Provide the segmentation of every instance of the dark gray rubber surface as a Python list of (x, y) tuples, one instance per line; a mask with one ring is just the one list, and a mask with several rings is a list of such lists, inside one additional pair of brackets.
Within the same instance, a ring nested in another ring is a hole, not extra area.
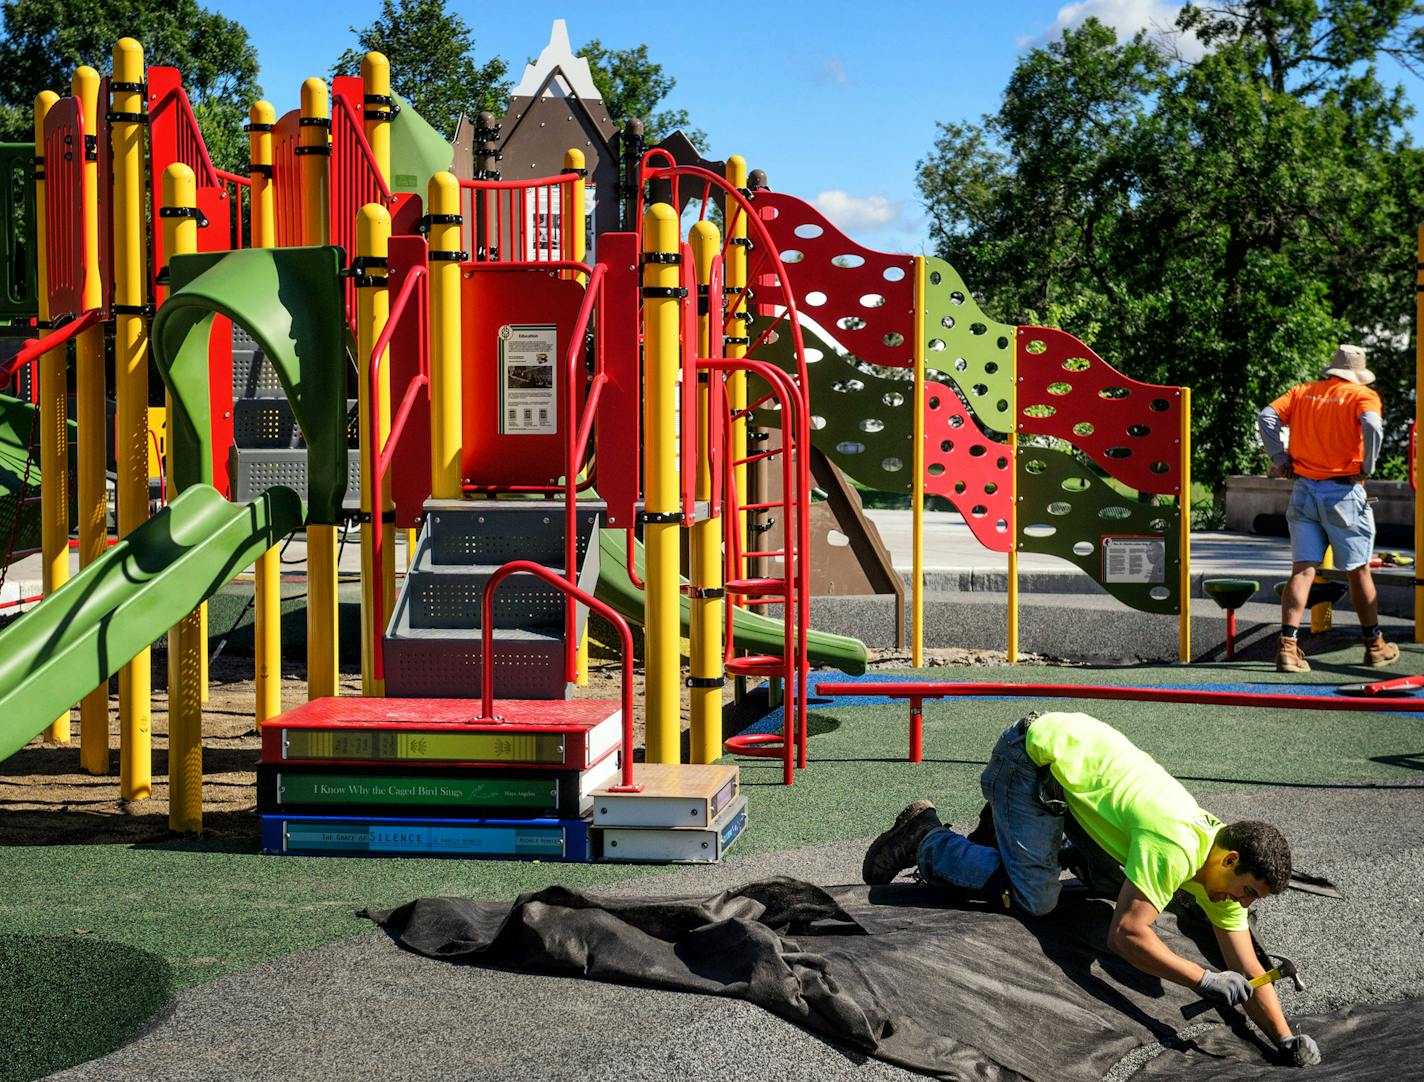
[[(174, 1009), (137, 1041), (111, 1055), (52, 1077), (69, 1080), (134, 1080), (243, 1079), (291, 1082), (303, 1079), (670, 1079), (721, 1082), (733, 1077), (821, 1080), (915, 1078), (905, 1071), (849, 1055), (746, 1003), (563, 978), (507, 973), (431, 961), (399, 950), (380, 933), (369, 933), (224, 977), (181, 994)], [(1212, 796), (1210, 807), (1223, 818), (1263, 818), (1276, 822), (1292, 840), (1300, 868), (1332, 878), (1347, 898), (1339, 901), (1294, 892), (1262, 904), (1258, 932), (1269, 950), (1294, 958), (1310, 988), (1303, 994), (1282, 991), (1288, 1015), (1330, 1012), (1352, 1003), (1384, 1002), (1424, 994), (1424, 787), (1284, 786)], [(789, 875), (824, 884), (856, 881), (864, 842), (847, 842), (730, 860), (720, 867), (684, 869), (623, 884), (614, 894), (707, 893), (766, 875)], [(1156, 1050), (1140, 1049), (1106, 1074), (1109, 1079), (1125, 1079)]]

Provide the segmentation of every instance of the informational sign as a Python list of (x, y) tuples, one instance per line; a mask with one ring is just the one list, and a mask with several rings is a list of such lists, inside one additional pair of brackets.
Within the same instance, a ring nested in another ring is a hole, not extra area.
[(1166, 567), (1166, 543), (1164, 539), (1147, 537), (1122, 537), (1104, 536), (1102, 540), (1104, 583), (1160, 583), (1165, 581)]
[(500, 416), (499, 431), (501, 435), (557, 434), (558, 429), (557, 406), (557, 327), (553, 324), (506, 324), (499, 328), (499, 362)]

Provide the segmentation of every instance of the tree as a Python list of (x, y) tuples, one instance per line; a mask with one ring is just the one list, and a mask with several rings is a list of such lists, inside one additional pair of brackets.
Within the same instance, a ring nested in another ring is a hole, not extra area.
[(589, 62), (593, 81), (602, 96), (610, 117), (618, 124), (635, 117), (645, 123), (645, 143), (652, 145), (679, 128), (705, 155), (709, 139), (704, 131), (691, 127), (687, 111), (680, 109), (657, 109), (676, 85), (676, 79), (665, 73), (663, 67), (650, 59), (647, 44), (625, 49), (609, 49), (598, 39), (592, 39), (580, 48), (579, 54)]
[(1207, 49), (1199, 61), (1186, 65), (1141, 35), (1123, 43), (1094, 20), (1020, 60), (998, 111), (978, 124), (942, 124), (935, 148), (920, 165), (919, 186), (932, 220), (931, 239), (1002, 318), (1058, 323), (1085, 340), (1113, 365), (1137, 378), (1193, 386), (1195, 474), (1208, 485), (1263, 464), (1254, 442), (1254, 412), (1295, 381), (1315, 375), (1338, 341), (1363, 341), (1381, 378), (1392, 442), (1399, 445), (1411, 407), (1414, 226), (1424, 213), (1421, 152), (1409, 145), (1402, 126), (1409, 114), (1400, 89), (1382, 86), (1371, 62), (1383, 53), (1414, 64), (1423, 56), (1416, 4), (1401, 0), (1247, 0), (1185, 7), (1178, 26), (1194, 31)]
[(246, 161), (247, 141), (240, 129), (252, 102), (261, 96), (256, 52), (241, 24), (202, 7), (194, 0), (6, 0), (0, 7), (4, 33), (0, 38), (0, 139), (28, 142), (33, 138), (33, 99), (43, 89), (67, 95), (75, 68), (85, 64), (107, 71), (114, 42), (127, 35), (144, 45), (146, 64), (173, 66), (182, 72), (186, 88), (216, 166), (235, 171)]
[(361, 58), (369, 51), (382, 52), (390, 62), (393, 90), (404, 98), (438, 131), (452, 137), (461, 114), (473, 117), (484, 110), (501, 115), (509, 89), (506, 61), (496, 55), (482, 64), (476, 59), (474, 34), (462, 18), (447, 9), (445, 0), (382, 0), (381, 14), (364, 28), (350, 27), (357, 38), (357, 47), (345, 51), (336, 61), (335, 74), (359, 74)]

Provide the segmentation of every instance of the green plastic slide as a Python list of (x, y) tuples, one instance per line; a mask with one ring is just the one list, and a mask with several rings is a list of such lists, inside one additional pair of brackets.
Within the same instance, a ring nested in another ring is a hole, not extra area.
[(257, 556), (303, 524), (300, 500), (290, 489), (275, 487), (248, 505), (233, 505), (209, 485), (194, 485), (0, 635), (0, 761), (15, 752), (88, 691), (104, 683), (127, 662), (253, 562)]
[[(614, 608), (632, 623), (642, 625), (644, 613), (644, 593), (627, 575), (627, 556), (623, 530), (603, 529), (600, 538), (600, 574), (595, 593), (598, 598)], [(861, 640), (822, 632), (808, 631), (808, 655), (812, 664), (833, 667), (849, 675), (860, 675), (866, 670), (867, 649)], [(784, 623), (739, 609), (734, 615), (734, 640), (738, 648), (761, 653), (780, 655), (783, 645)], [(687, 634), (689, 615), (689, 600), (685, 595), (680, 598), (682, 630)], [(634, 562), (640, 577), (643, 565), (642, 546), (635, 541)]]

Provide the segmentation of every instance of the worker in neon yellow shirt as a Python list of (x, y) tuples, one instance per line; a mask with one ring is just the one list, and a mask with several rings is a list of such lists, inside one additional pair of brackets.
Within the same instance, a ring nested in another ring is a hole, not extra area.
[[(1056, 907), (1061, 883), (1060, 852), (1066, 830), (1080, 859), (1071, 863), (1101, 888), (1106, 870), (1118, 895), (1107, 946), (1141, 971), (1198, 990), (1203, 996), (1244, 1009), (1290, 1061), (1303, 1066), (1320, 1061), (1319, 1049), (1309, 1036), (1292, 1034), (1271, 985), (1254, 990), (1248, 981), (1264, 972), (1248, 931), (1247, 908), (1259, 899), (1285, 890), (1291, 876), (1289, 844), (1272, 825), (1251, 820), (1226, 826), (1202, 809), (1180, 783), (1117, 730), (1085, 714), (1056, 712), (1026, 717), (1004, 731), (980, 779), (993, 830), (968, 838), (941, 824), (930, 801), (916, 801), (901, 811), (893, 826), (872, 843), (864, 858), (863, 877), (870, 884), (885, 884), (912, 867), (922, 881), (979, 894), (1008, 893), (1016, 907), (1037, 916)], [(1192, 896), (1212, 925), (1228, 970), (1208, 970), (1169, 949), (1152, 927), (1179, 889)]]

